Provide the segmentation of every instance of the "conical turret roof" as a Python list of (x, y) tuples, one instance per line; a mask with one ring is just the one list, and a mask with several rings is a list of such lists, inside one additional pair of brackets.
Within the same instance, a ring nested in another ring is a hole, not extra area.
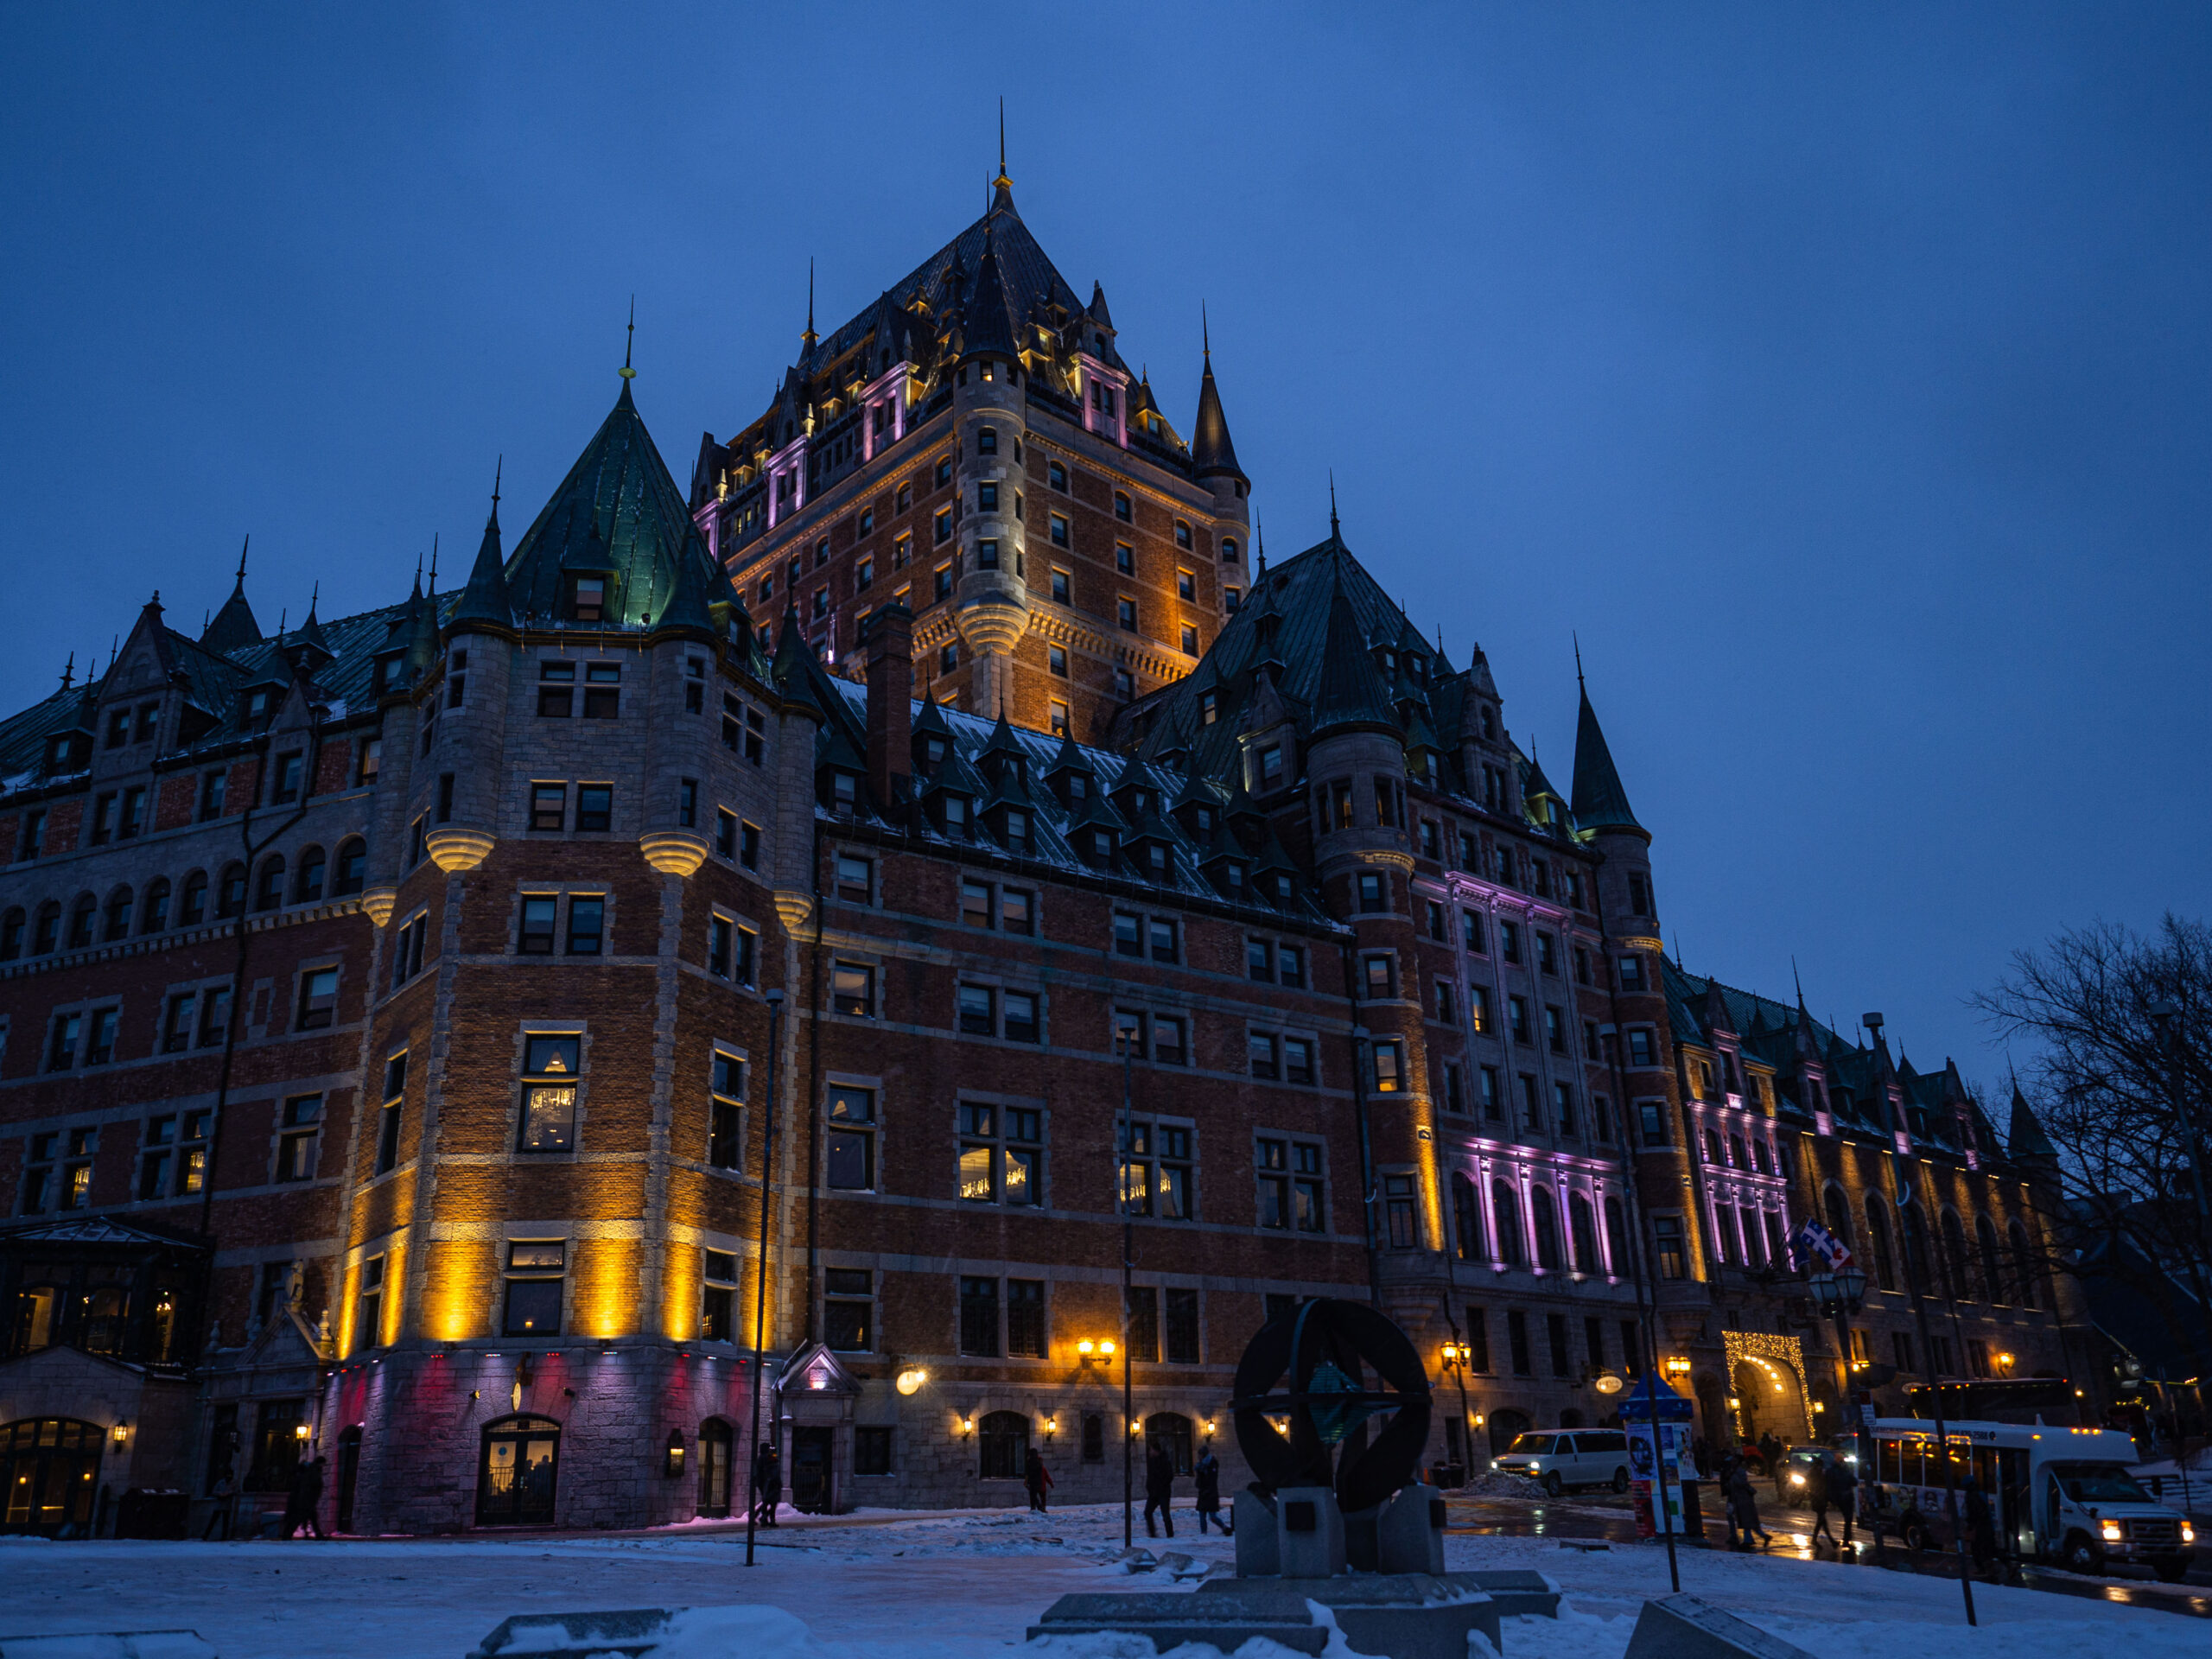
[(1584, 830), (1642, 829), (1632, 811), (1586, 688), (1580, 694), (1571, 808), (1579, 826)]
[(1190, 443), (1194, 478), (1200, 480), (1224, 474), (1249, 483), (1237, 461), (1211, 363), (1210, 348), (1205, 353), (1198, 410)]
[(216, 655), (226, 655), (245, 646), (259, 643), (264, 638), (244, 591), (244, 579), (246, 565), (243, 549), (232, 593), (206, 627), (198, 643)]
[(504, 568), (500, 528), (497, 515), (497, 498), (495, 494), (479, 551), (451, 622), (454, 627), (471, 623), (486, 624), (503, 628), (512, 626), (512, 613)]
[(1324, 642), (1319, 687), (1313, 709), (1314, 737), (1320, 738), (1344, 730), (1370, 728), (1397, 736), (1400, 729), (1387, 690), (1363, 639), (1350, 603), (1339, 585), (1332, 594)]
[(963, 315), (963, 355), (988, 353), (1011, 358), (1018, 353), (1008, 310), (1006, 290), (994, 244), (990, 224), (987, 219), (982, 257)]
[(709, 557), (684, 501), (635, 407), (626, 380), (615, 405), (518, 544), (504, 571), (512, 607), (545, 619), (559, 615), (565, 599), (565, 573), (604, 569), (613, 577), (604, 620), (613, 626), (636, 626), (647, 615), (657, 615), (672, 600), (683, 559)]

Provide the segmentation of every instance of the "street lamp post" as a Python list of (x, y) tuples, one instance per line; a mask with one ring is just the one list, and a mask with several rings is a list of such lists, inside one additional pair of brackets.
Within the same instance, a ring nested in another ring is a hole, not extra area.
[(1124, 1430), (1122, 1436), (1124, 1474), (1124, 1549), (1133, 1548), (1135, 1421), (1133, 1417), (1132, 1349), (1130, 1325), (1131, 1280), (1134, 1247), (1133, 1210), (1128, 1187), (1129, 1155), (1134, 1147), (1131, 1129), (1133, 1052), (1136, 1031), (1132, 1026), (1118, 1030), (1124, 1064), (1123, 1090), (1116, 1166), (1116, 1198), (1123, 1219), (1122, 1249), (1122, 1343)]
[(770, 1193), (775, 1135), (779, 1023), (785, 994), (779, 988), (766, 992), (769, 1014), (768, 1071), (761, 1173), (759, 1192), (760, 1216), (759, 1250), (756, 1263), (756, 1309), (751, 1393), (751, 1456), (753, 1466), (748, 1472), (746, 1565), (754, 1566), (754, 1538), (760, 1497), (758, 1484), (761, 1470), (760, 1446), (760, 1415), (770, 1221)]

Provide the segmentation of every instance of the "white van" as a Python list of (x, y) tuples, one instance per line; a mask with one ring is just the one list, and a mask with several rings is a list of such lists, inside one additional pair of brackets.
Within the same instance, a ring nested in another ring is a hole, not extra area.
[(1627, 1436), (1623, 1430), (1580, 1428), (1524, 1432), (1490, 1465), (1493, 1471), (1538, 1480), (1548, 1494), (1557, 1497), (1568, 1487), (1604, 1484), (1618, 1493), (1627, 1491), (1629, 1484)]
[[(2147, 1565), (2164, 1580), (2180, 1581), (2194, 1554), (2194, 1529), (2186, 1519), (2158, 1503), (2128, 1471), (2139, 1455), (2130, 1436), (2114, 1430), (1967, 1421), (1946, 1424), (1949, 1463), (1963, 1517), (1966, 1491), (1978, 1486), (1988, 1499), (2003, 1553), (2096, 1575), (2113, 1561)], [(1943, 1457), (1930, 1421), (1892, 1419), (1873, 1424), (1874, 1465), (1859, 1471), (1871, 1522), (1913, 1547), (1950, 1547)]]

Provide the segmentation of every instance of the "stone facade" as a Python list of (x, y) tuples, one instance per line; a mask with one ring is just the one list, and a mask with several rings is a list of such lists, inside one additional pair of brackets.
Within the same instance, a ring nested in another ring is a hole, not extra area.
[[(1432, 1460), (1475, 1462), (1517, 1427), (1603, 1419), (1609, 1381), (1675, 1358), (1715, 1440), (1770, 1427), (1800, 1439), (1845, 1414), (1834, 1353), (1773, 1245), (1812, 1215), (1873, 1247), (1866, 1203), (1900, 1177), (1978, 1242), (1944, 1307), (1959, 1352), (1905, 1355), (1900, 1294), (1877, 1283), (1869, 1364), (2066, 1372), (2070, 1306), (2045, 1286), (1990, 1285), (1979, 1228), (2038, 1239), (2052, 1192), (2036, 1159), (2010, 1157), (1951, 1071), (1923, 1077), (1783, 1006), (1691, 977), (1661, 954), (1651, 854), (1586, 697), (1570, 798), (1512, 743), (1485, 658), (1454, 669), (1331, 532), (1275, 569), (1244, 558), (1249, 502), (1209, 364), (1188, 442), (1120, 360), (1102, 294), (1077, 305), (1001, 194), (990, 214), (796, 365), (771, 413), (702, 453), (688, 499), (663, 467), (628, 388), (510, 555), (494, 512), (464, 588), (264, 639), (239, 589), (198, 639), (149, 607), (108, 670), (0, 725), (0, 927), (2, 1291), (16, 1299), (0, 1418), (139, 1424), (106, 1485), (188, 1484), (201, 1523), (226, 1472), (250, 1524), (307, 1450), (328, 1459), (326, 1519), (361, 1532), (652, 1524), (742, 1510), (757, 1407), (791, 1495), (816, 1506), (1018, 1503), (1020, 1447), (1042, 1449), (1064, 1501), (1118, 1496), (1130, 1440), (1217, 1446), (1231, 1489), (1247, 1478), (1224, 1424), (1234, 1363), (1261, 1322), (1305, 1297), (1373, 1297), (1409, 1330), (1445, 1390)], [(53, 1380), (66, 1363), (135, 1380), (68, 1406)], [(80, 1282), (106, 1297), (99, 1319), (55, 1294)]]

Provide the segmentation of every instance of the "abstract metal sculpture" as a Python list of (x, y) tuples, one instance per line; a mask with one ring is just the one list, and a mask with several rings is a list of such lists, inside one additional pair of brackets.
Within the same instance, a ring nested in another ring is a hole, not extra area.
[[(1364, 1304), (1321, 1298), (1268, 1322), (1249, 1344), (1235, 1375), (1232, 1407), (1238, 1444), (1255, 1476), (1271, 1488), (1334, 1485), (1340, 1508), (1347, 1513), (1367, 1510), (1388, 1498), (1413, 1476), (1429, 1433), (1431, 1386), (1416, 1350), (1397, 1325)], [(1370, 1441), (1368, 1421), (1386, 1413), (1389, 1420)]]

